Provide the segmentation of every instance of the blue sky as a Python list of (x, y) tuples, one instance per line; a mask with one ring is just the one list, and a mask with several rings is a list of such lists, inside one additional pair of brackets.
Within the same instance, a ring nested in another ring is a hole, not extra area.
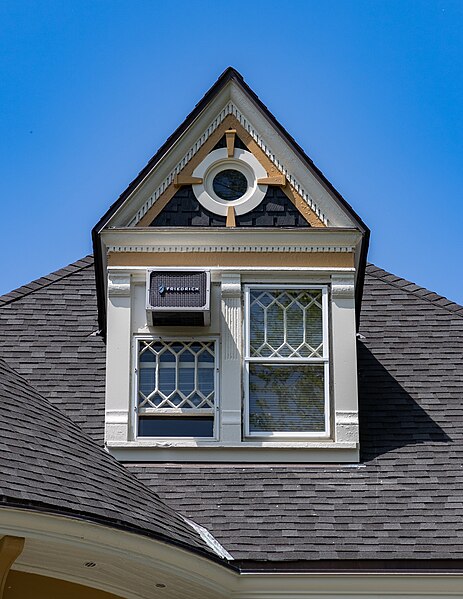
[(226, 1), (56, 0), (0, 0), (0, 161), (2, 222), (0, 240), (3, 263), (0, 294), (91, 253), (90, 229), (226, 67), (232, 64), (370, 227), (372, 231), (370, 262), (463, 303), (462, 263), (463, 251), (463, 2), (448, 0), (326, 1)]

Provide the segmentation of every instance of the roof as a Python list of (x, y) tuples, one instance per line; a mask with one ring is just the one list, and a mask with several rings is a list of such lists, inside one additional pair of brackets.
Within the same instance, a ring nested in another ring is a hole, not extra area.
[[(362, 462), (357, 465), (292, 465), (134, 464), (125, 466), (175, 510), (207, 528), (234, 557), (241, 560), (400, 559), (454, 559), (463, 557), (463, 357), (463, 306), (371, 265), (367, 266), (358, 355)], [(92, 264), (89, 257), (61, 271), (52, 282), (46, 277), (17, 295), (9, 294), (0, 311), (0, 353), (58, 406), (101, 442), (104, 401), (104, 345), (100, 337), (90, 334), (98, 328)]]
[(0, 435), (1, 441), (0, 464), (0, 502), (3, 506), (24, 508), (80, 518), (148, 535), (196, 551), (210, 555), (210, 549), (192, 527), (178, 514), (79, 429), (77, 425), (28, 384), (26, 380), (0, 359)]
[(126, 201), (130, 195), (180, 138), (210, 102), (230, 81), (234, 81), (248, 97), (252, 99), (254, 103), (276, 130), (279, 137), (283, 139), (299, 158), (330, 193), (334, 199), (350, 216), (363, 235), (363, 240), (360, 260), (358, 281), (356, 286), (357, 306), (361, 306), (364, 272), (366, 263), (370, 233), (369, 229), (360, 217), (304, 151), (244, 80), (243, 76), (233, 67), (227, 67), (186, 118), (151, 158), (146, 165), (101, 218), (92, 231), (92, 235), (96, 269), (97, 296), (100, 330), (104, 332), (106, 325), (106, 310), (104, 284), (101, 276), (103, 260), (99, 235), (110, 219)]
[(98, 442), (103, 445), (104, 421), (105, 350), (103, 339), (94, 333), (98, 331), (93, 257), (87, 257), (20, 288), (0, 298), (0, 355), (40, 393), (45, 396)]

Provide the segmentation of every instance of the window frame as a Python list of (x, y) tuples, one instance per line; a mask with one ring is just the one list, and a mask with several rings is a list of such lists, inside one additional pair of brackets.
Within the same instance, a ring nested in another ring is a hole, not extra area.
[[(244, 433), (245, 439), (269, 438), (282, 439), (311, 439), (318, 438), (325, 439), (330, 437), (331, 415), (330, 387), (329, 308), (329, 285), (313, 284), (280, 284), (276, 281), (264, 284), (251, 283), (244, 285), (244, 337), (243, 360), (243, 411)], [(306, 431), (288, 432), (250, 432), (250, 409), (249, 402), (250, 394), (249, 390), (250, 376), (249, 372), (251, 363), (270, 364), (324, 364), (324, 397), (325, 419), (325, 430), (314, 432)], [(270, 358), (250, 357), (250, 292), (257, 289), (273, 292), (279, 290), (303, 290), (307, 291), (318, 290), (322, 291), (322, 320), (323, 358), (288, 358), (276, 357)]]
[[(194, 336), (154, 335), (139, 334), (133, 336), (132, 351), (132, 387), (131, 410), (133, 416), (131, 426), (133, 440), (180, 441), (189, 441), (214, 442), (219, 441), (220, 421), (220, 348), (219, 337), (215, 335)], [(211, 412), (208, 408), (195, 410), (182, 408), (144, 408), (142, 414), (139, 409), (138, 403), (139, 361), (139, 341), (153, 342), (158, 341), (163, 343), (180, 342), (184, 343), (195, 342), (213, 342), (214, 346), (214, 407)], [(174, 418), (178, 416), (201, 416), (213, 414), (213, 436), (209, 437), (181, 436), (139, 436), (139, 415), (156, 415)]]

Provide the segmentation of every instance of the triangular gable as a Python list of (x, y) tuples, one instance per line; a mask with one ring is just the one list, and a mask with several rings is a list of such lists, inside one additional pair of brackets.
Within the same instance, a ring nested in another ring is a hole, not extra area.
[(244, 81), (242, 76), (230, 66), (219, 78), (184, 121), (168, 139), (134, 180), (100, 220), (92, 231), (97, 277), (99, 320), (101, 328), (105, 329), (105, 282), (102, 276), (105, 263), (105, 256), (100, 234), (106, 228), (148, 227), (160, 211), (176, 194), (175, 179), (188, 173), (200, 155), (208, 153), (220, 140), (227, 129), (233, 128), (248, 148), (265, 167), (268, 177), (284, 177), (286, 181), (284, 192), (312, 227), (323, 228), (355, 228), (362, 234), (363, 240), (357, 264), (358, 274), (356, 289), (358, 310), (360, 306), (369, 235), (369, 230), (359, 217)]
[(227, 131), (233, 130), (249, 152), (254, 155), (267, 172), (268, 178), (282, 176), (285, 185), (281, 187), (282, 191), (310, 225), (316, 227), (326, 227), (326, 219), (304, 193), (300, 193), (286, 178), (286, 174), (279, 169), (275, 163), (258, 144), (250, 133), (245, 130), (235, 115), (229, 113), (196, 153), (178, 173), (170, 173), (170, 182), (165, 188), (165, 183), (158, 187), (155, 193), (147, 200), (128, 226), (149, 226), (167, 205), (177, 192), (177, 177), (181, 180), (188, 182), (193, 176), (193, 172), (200, 162), (206, 157), (208, 153), (215, 149)]
[[(160, 199), (172, 183), (176, 175), (187, 171), (189, 162), (199, 153), (204, 153), (204, 145), (210, 150), (209, 138), (215, 139), (214, 145), (219, 141), (225, 129), (232, 127), (236, 129), (240, 137), (249, 137), (249, 142), (266, 156), (269, 173), (284, 174), (293, 193), (303, 199), (307, 211), (313, 212), (324, 225), (332, 227), (355, 227), (365, 232), (367, 228), (356, 214), (291, 137), (278, 122), (244, 81), (241, 74), (229, 67), (182, 124), (160, 149), (95, 227), (95, 234), (106, 226), (117, 227), (135, 226), (142, 222), (146, 224), (144, 217), (154, 204)], [(242, 139), (248, 147), (248, 140)]]

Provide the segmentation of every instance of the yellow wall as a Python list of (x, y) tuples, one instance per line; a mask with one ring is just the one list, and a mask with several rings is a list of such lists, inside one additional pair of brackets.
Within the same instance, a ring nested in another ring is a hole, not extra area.
[(48, 577), (11, 570), (7, 579), (3, 599), (120, 599), (119, 596), (76, 584)]
[(249, 266), (294, 267), (354, 267), (354, 254), (349, 252), (235, 252), (193, 252), (189, 253), (183, 252), (162, 253), (148, 252), (130, 252), (124, 253), (108, 252), (108, 266), (115, 266), (204, 266), (221, 267), (228, 266), (245, 267)]

